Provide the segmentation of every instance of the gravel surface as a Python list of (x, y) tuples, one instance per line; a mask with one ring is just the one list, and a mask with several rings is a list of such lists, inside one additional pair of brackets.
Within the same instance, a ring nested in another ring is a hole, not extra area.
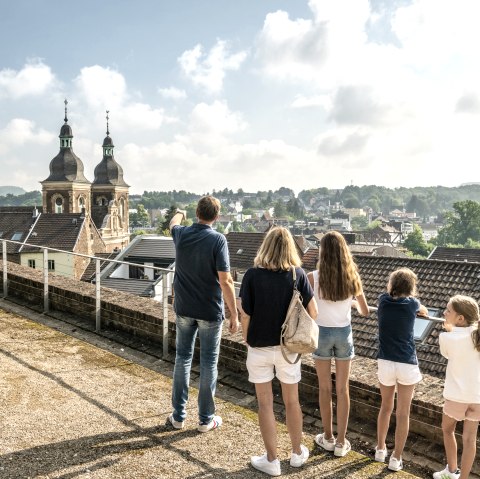
[[(71, 331), (64, 325), (55, 329), (4, 310), (0, 301), (0, 419), (0, 478), (18, 479), (29, 478), (71, 479), (76, 478), (189, 478), (262, 478), (269, 477), (252, 469), (249, 463), (250, 455), (263, 453), (263, 446), (254, 409), (249, 408), (255, 399), (247, 396), (236, 402), (225, 386), (219, 385), (218, 413), (224, 418), (224, 425), (218, 430), (203, 434), (196, 432), (196, 390), (192, 388), (189, 414), (184, 431), (175, 431), (164, 424), (170, 409), (172, 363), (146, 358), (139, 360), (122, 346), (105, 340), (101, 348), (87, 342), (92, 334)], [(354, 450), (344, 458), (336, 458), (314, 446), (315, 429), (306, 429), (304, 442), (311, 451), (311, 457), (304, 468), (294, 469), (289, 464), (290, 447), (285, 425), (279, 421), (279, 452), (283, 475), (294, 478), (431, 478), (431, 472), (407, 465), (408, 472), (393, 473), (371, 459), (372, 445), (360, 440), (352, 441)], [(54, 321), (39, 316), (40, 321), (55, 325)]]

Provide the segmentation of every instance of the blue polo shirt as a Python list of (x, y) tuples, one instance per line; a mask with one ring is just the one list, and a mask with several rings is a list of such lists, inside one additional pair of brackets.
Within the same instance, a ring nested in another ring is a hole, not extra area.
[(215, 231), (208, 225), (196, 223), (188, 227), (177, 225), (172, 228), (172, 235), (176, 250), (174, 285), (175, 296), (174, 305), (175, 312), (179, 315), (209, 321), (222, 321), (224, 317), (224, 306), (222, 294), (217, 272), (230, 272), (228, 248), (225, 236)]
[(414, 327), (417, 314), (420, 308), (420, 303), (416, 298), (410, 297), (394, 298), (387, 293), (383, 293), (379, 298), (378, 309), (377, 313), (379, 328), (379, 349), (377, 358), (391, 361), (416, 365), (418, 363), (414, 338)]

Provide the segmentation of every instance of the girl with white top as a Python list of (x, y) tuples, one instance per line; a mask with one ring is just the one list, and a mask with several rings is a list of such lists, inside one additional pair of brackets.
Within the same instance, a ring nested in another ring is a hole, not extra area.
[[(450, 299), (444, 312), (446, 332), (439, 334), (440, 353), (448, 359), (444, 389), (445, 403), (443, 409), (442, 427), (447, 461), (447, 465), (444, 470), (433, 474), (434, 479), (468, 479), (476, 453), (476, 439), (480, 415), (480, 332), (478, 328), (479, 314), (479, 307), (477, 302), (469, 296), (456, 295)], [(458, 421), (464, 421), (463, 430), (463, 448), (460, 471), (457, 465), (457, 444), (455, 436), (456, 425)]]
[[(367, 316), (369, 311), (363, 292), (361, 280), (352, 256), (344, 237), (336, 231), (331, 231), (323, 236), (320, 243), (320, 256), (317, 270), (307, 275), (313, 287), (318, 309), (316, 321), (319, 327), (319, 337), (318, 348), (313, 354), (319, 385), (319, 402), (323, 433), (316, 436), (315, 441), (319, 446), (328, 451), (333, 451), (335, 456), (343, 457), (350, 451), (351, 447), (346, 435), (350, 407), (349, 380), (351, 361), (354, 356), (353, 338), (351, 324), (351, 308), (355, 305), (362, 316)], [(332, 388), (331, 359), (335, 359), (335, 371), (337, 426), (337, 439), (333, 435)]]

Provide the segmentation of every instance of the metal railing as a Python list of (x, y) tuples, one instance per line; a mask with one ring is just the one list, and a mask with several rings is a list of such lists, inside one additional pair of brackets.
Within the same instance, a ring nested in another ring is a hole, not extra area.
[(7, 244), (13, 244), (35, 248), (35, 251), (28, 251), (33, 254), (43, 252), (42, 262), (43, 274), (43, 312), (47, 314), (50, 310), (49, 270), (49, 252), (66, 254), (75, 257), (87, 258), (91, 261), (95, 261), (95, 329), (98, 333), (102, 329), (101, 306), (101, 264), (106, 262), (144, 268), (152, 271), (156, 271), (161, 275), (162, 289), (162, 328), (161, 332), (163, 349), (162, 353), (165, 358), (168, 354), (169, 335), (168, 328), (168, 289), (169, 281), (173, 279), (174, 269), (163, 268), (155, 266), (112, 259), (104, 258), (77, 253), (54, 248), (45, 247), (17, 241), (2, 239), (2, 267), (3, 265), (2, 297), (7, 299), (9, 286), (7, 252)]
[[(422, 315), (417, 315), (417, 318), (429, 321), (443, 323), (445, 322), (445, 319), (440, 317), (434, 317), (427, 315), (428, 316)], [(377, 312), (378, 310), (378, 308), (369, 306), (369, 311), (372, 312)]]

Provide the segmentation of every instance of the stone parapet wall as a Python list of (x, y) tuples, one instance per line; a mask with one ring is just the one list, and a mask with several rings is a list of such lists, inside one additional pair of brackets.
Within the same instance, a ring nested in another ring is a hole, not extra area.
[[(143, 298), (107, 288), (101, 288), (101, 314), (102, 328), (119, 331), (153, 343), (161, 350), (162, 346), (163, 304), (148, 298)], [(443, 380), (426, 375), (423, 382), (418, 386), (412, 407), (411, 422), (411, 430), (434, 443), (442, 445), (441, 413)], [(49, 274), (49, 285), (50, 309), (60, 311), (81, 318), (92, 327), (95, 323), (95, 285), (52, 274)], [(370, 423), (376, 420), (380, 403), (380, 396), (376, 374), (376, 361), (367, 358), (357, 357), (353, 360), (350, 385), (351, 401), (351, 417)], [(43, 272), (13, 263), (8, 263), (8, 296), (30, 304), (43, 307)], [(245, 364), (247, 350), (241, 339), (241, 334), (230, 335), (225, 326), (221, 346), (220, 365), (233, 372), (247, 375)], [(300, 388), (301, 402), (305, 412), (313, 416), (318, 416), (318, 383), (313, 361), (306, 357), (303, 361)], [(169, 304), (169, 347), (173, 349), (175, 345), (175, 326), (173, 310)]]

